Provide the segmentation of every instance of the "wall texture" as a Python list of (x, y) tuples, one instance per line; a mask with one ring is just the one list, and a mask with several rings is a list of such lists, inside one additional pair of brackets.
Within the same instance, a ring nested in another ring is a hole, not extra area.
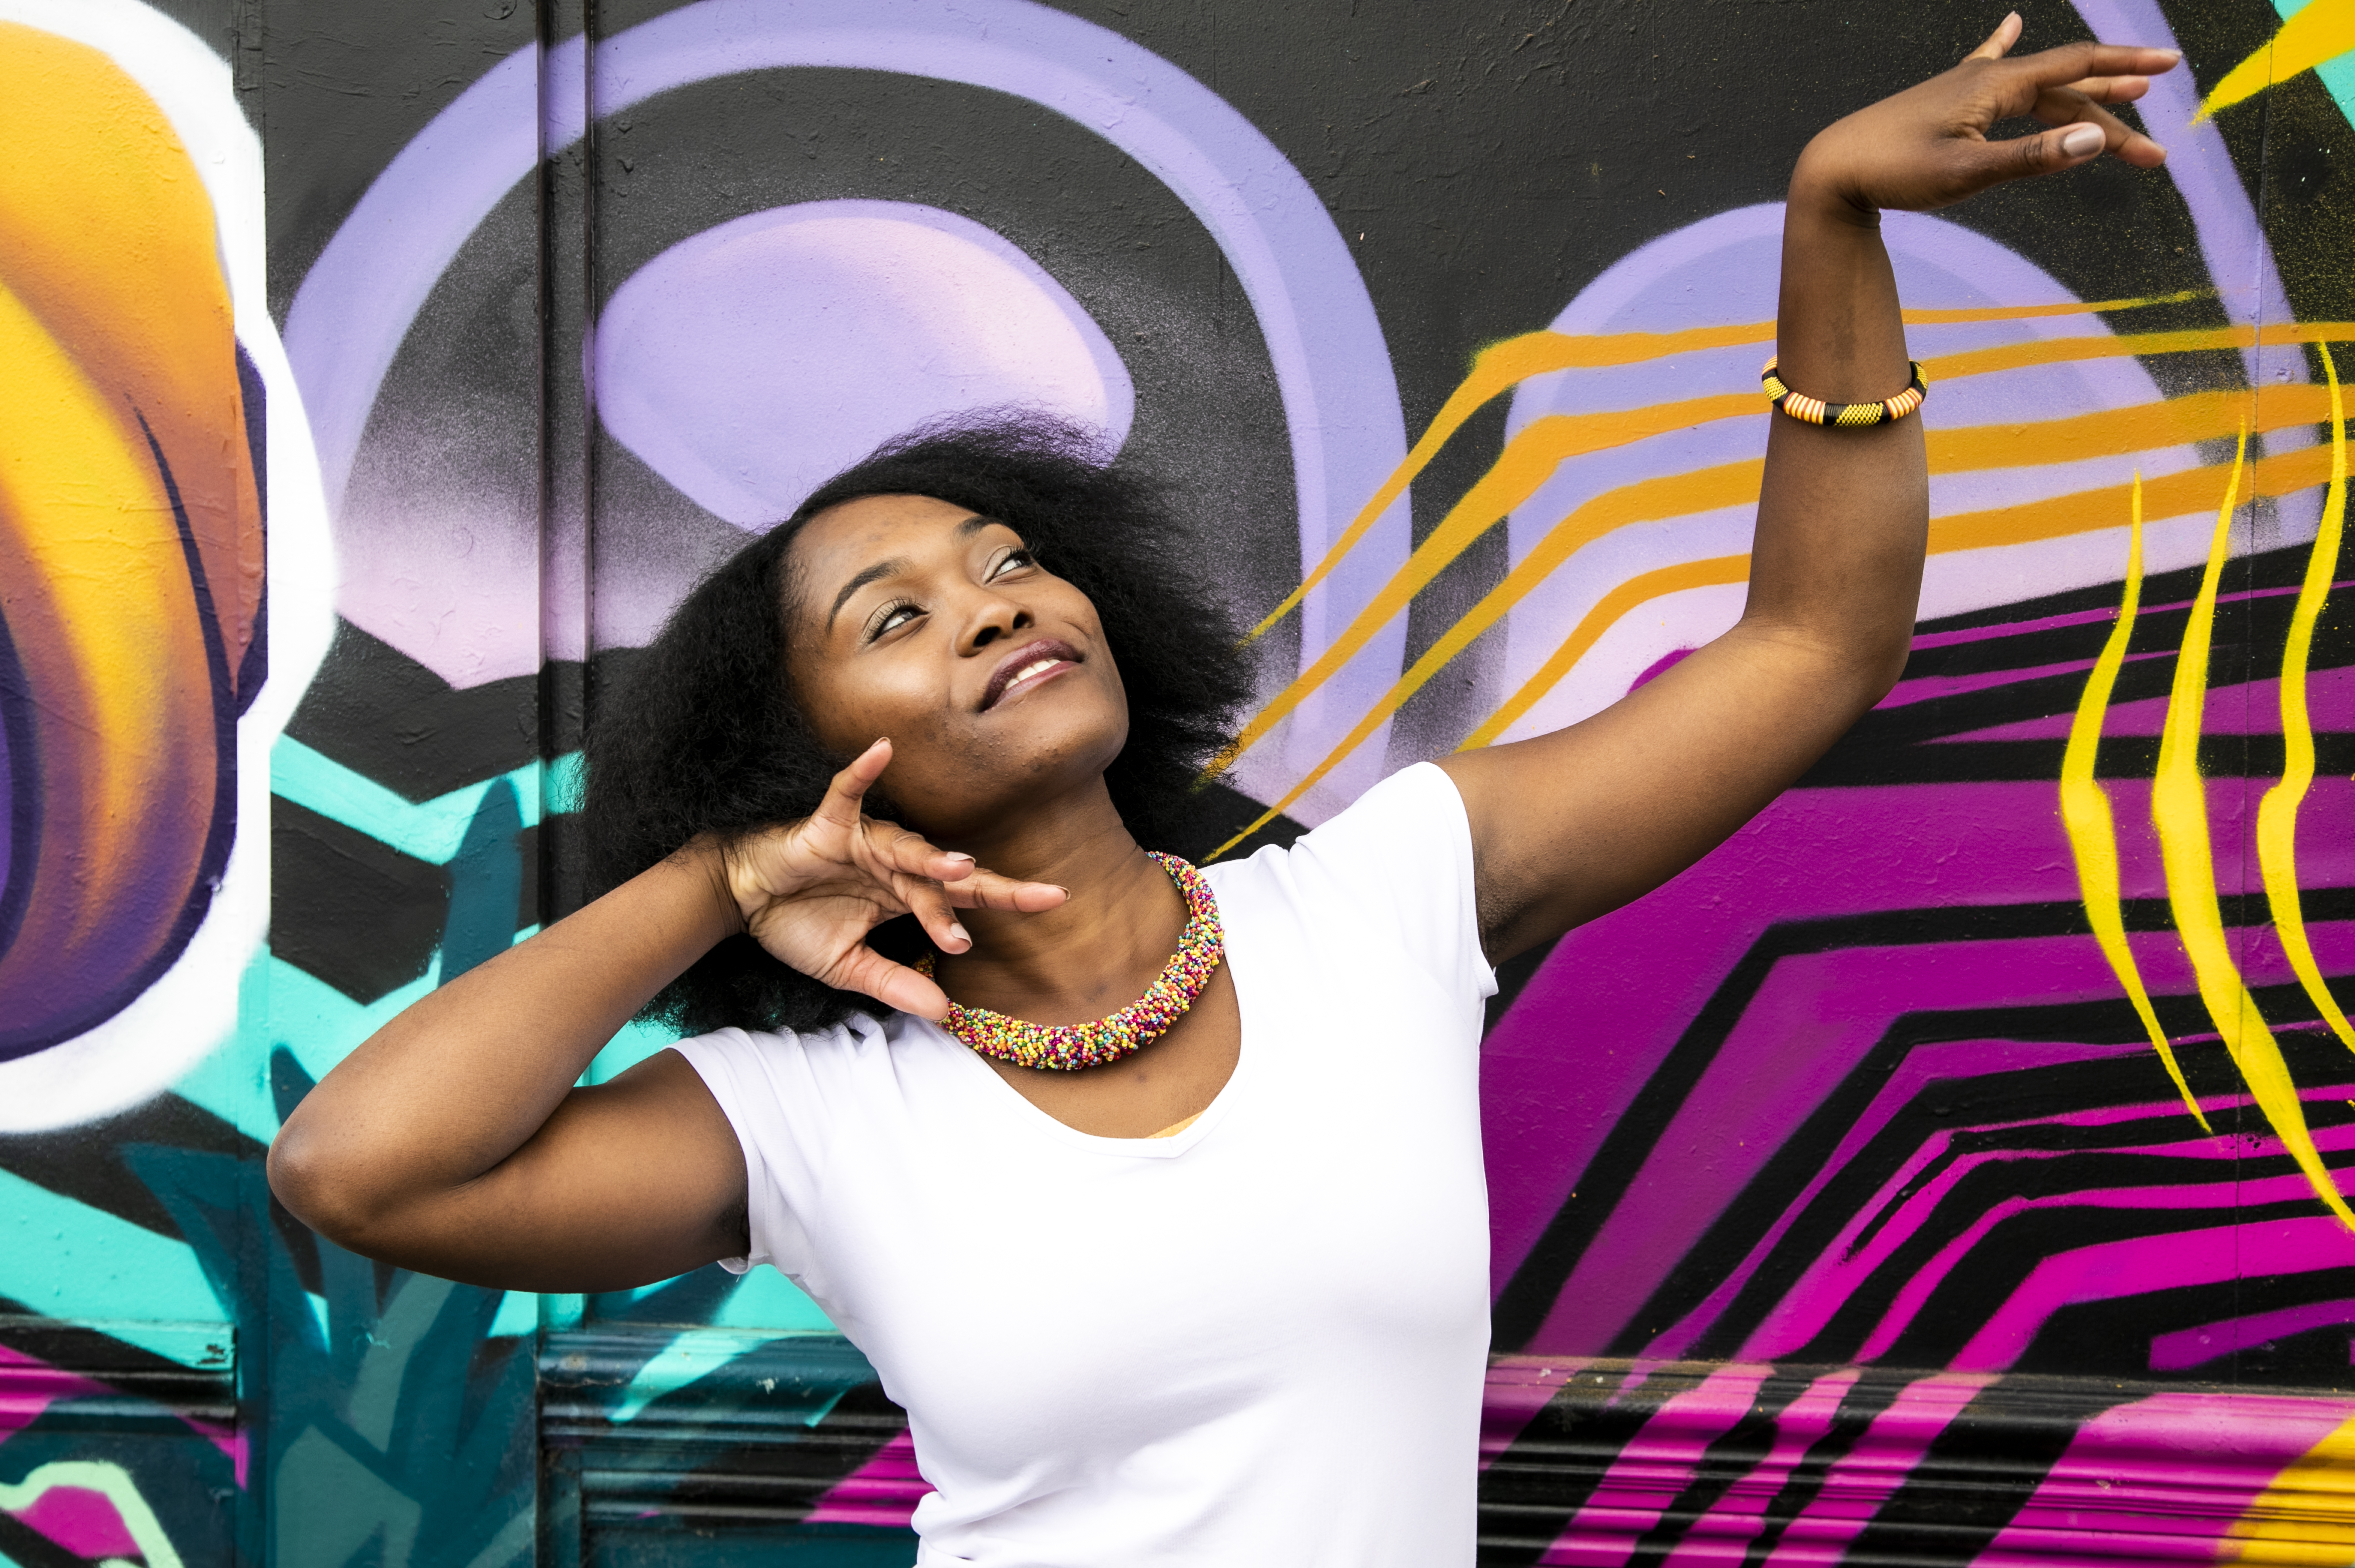
[[(1591, 715), (1732, 621), (1765, 429), (1754, 380), (1772, 323), (1782, 177), (1815, 128), (1957, 58), (2003, 9), (1782, 3), (991, 0), (0, 0), (0, 1565), (904, 1564), (915, 1478), (900, 1421), (859, 1356), (773, 1271), (583, 1298), (498, 1294), (377, 1266), (317, 1240), (269, 1201), (259, 1162), (286, 1107), (384, 1018), (578, 900), (570, 816), (581, 736), (614, 678), (696, 576), (878, 439), (931, 414), (1022, 400), (1097, 425), (1186, 489), (1206, 557), (1260, 636), (1263, 702), (1187, 853), (1284, 841), (1404, 764)], [(1481, 1552), (1494, 1563), (2355, 1562), (2355, 665), (2338, 376), (2355, 373), (2351, 0), (2030, 0), (2029, 48), (2092, 35), (2186, 48), (2138, 112), (2174, 156), (2162, 173), (2105, 165), (1886, 227), (1929, 375), (1934, 551), (1913, 656), (1900, 688), (1788, 796), (1669, 887), (1510, 967), (1492, 1013), (1486, 1080), (1496, 1300)], [(634, 1029), (591, 1071), (606, 1076), (663, 1044)]]

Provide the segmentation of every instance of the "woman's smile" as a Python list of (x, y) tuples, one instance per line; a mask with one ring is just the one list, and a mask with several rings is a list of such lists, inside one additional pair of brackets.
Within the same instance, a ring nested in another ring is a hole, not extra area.
[(1039, 640), (1017, 649), (998, 664), (986, 690), (981, 709), (991, 710), (1010, 698), (1028, 692), (1079, 667), (1084, 656), (1059, 639)]

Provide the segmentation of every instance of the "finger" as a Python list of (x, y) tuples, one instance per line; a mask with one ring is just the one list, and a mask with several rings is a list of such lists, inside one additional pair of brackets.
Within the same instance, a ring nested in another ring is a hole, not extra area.
[(855, 827), (861, 816), (860, 804), (866, 792), (880, 776), (890, 759), (891, 747), (889, 738), (879, 738), (861, 755), (835, 775), (814, 817), (844, 827)]
[(900, 902), (914, 916), (932, 942), (945, 952), (959, 953), (968, 950), (973, 944), (970, 935), (956, 919), (942, 885), (926, 879), (900, 878), (894, 886)]
[(2021, 16), (2016, 11), (2008, 15), (1985, 42), (1965, 58), (1970, 59), (2001, 59), (2018, 41), (2024, 26)]
[(942, 851), (917, 833), (893, 824), (868, 822), (864, 846), (874, 855), (874, 869), (900, 873), (944, 883), (959, 881), (970, 875), (975, 868), (974, 857), (962, 852)]
[(2171, 69), (2181, 58), (2179, 50), (2081, 43), (2007, 59), (2002, 69), (2039, 89), (2062, 86), (2088, 78), (2160, 75)]
[(845, 959), (834, 972), (824, 978), (828, 985), (869, 995), (899, 1011), (936, 1022), (947, 1012), (951, 1001), (934, 981), (907, 967), (890, 960), (863, 945)]
[(2134, 166), (2155, 168), (2166, 161), (2165, 148), (2071, 89), (2054, 89), (2041, 94), (2033, 111), (2036, 118), (2048, 124), (2064, 128), (2063, 141), (2067, 141), (2066, 127), (2080, 126), (2097, 128), (2102, 132), (2102, 142), (2086, 156), (2096, 156), (2108, 150)]
[(2079, 94), (2094, 102), (2118, 103), (2138, 101), (2147, 93), (2150, 84), (2149, 77), (2138, 75), (2085, 79), (2066, 85), (2063, 90)]
[(942, 889), (949, 904), (957, 907), (977, 907), (1007, 912), (1039, 913), (1062, 906), (1070, 896), (1068, 890), (1055, 885), (1018, 881), (984, 870), (976, 870), (973, 877)]

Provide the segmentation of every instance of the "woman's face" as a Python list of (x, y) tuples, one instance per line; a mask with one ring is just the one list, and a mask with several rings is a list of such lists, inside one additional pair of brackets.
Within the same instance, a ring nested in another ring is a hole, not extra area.
[(914, 827), (949, 842), (986, 832), (1021, 810), (1094, 780), (1117, 756), (1127, 736), (1127, 703), (1093, 606), (1081, 591), (1037, 564), (1014, 529), (931, 496), (892, 495), (860, 498), (826, 510), (805, 524), (790, 547), (789, 675), (820, 739), (843, 755), (856, 754), (881, 736), (895, 748), (880, 787)]

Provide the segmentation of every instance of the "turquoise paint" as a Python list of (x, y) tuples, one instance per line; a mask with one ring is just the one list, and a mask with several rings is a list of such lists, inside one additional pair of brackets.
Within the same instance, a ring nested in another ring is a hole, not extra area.
[(280, 1123), (267, 1082), (267, 1053), (259, 1044), (268, 1037), (270, 992), (268, 953), (257, 952), (240, 980), (239, 1028), (235, 1036), (197, 1062), (173, 1087), (184, 1098), (228, 1122), (246, 1136), (265, 1143), (274, 1137)]
[(491, 780), (468, 824), (459, 850), (449, 863), (451, 891), (438, 970), (444, 980), (453, 979), (514, 945), (522, 885), (522, 869), (517, 837), (523, 825), (517, 791), (506, 777)]
[(492, 1338), (531, 1335), (538, 1331), (540, 1322), (540, 1298), (537, 1292), (509, 1291), (505, 1293), (488, 1332)]
[(815, 1333), (837, 1331), (821, 1308), (793, 1281), (772, 1266), (762, 1266), (745, 1275), (712, 1319), (714, 1326)]
[(156, 1354), (193, 1367), (220, 1364), (204, 1347), (232, 1343), (226, 1316), (234, 1307), (218, 1299), (188, 1245), (0, 1171), (0, 1292), (37, 1312), (58, 1319), (115, 1320), (107, 1331)]
[[(654, 1402), (700, 1379), (739, 1357), (775, 1342), (781, 1336), (771, 1333), (753, 1334), (717, 1328), (684, 1330), (642, 1366), (608, 1415), (615, 1423), (631, 1421)], [(804, 1426), (815, 1426), (865, 1372), (862, 1366), (852, 1382), (812, 1391), (805, 1404), (793, 1413)]]
[[(2350, 122), (2355, 126), (2355, 54), (2348, 54), (2326, 62), (2318, 68), (2316, 73)], [(2274, 0), (2275, 11), (2286, 21), (2304, 9), (2312, 0)]]
[[(503, 783), (514, 792), (522, 827), (535, 826), (542, 820), (543, 768), (537, 761), (421, 802), (411, 801), (293, 738), (281, 738), (272, 752), (272, 784), (273, 794), (323, 814), (418, 859), (444, 865), (460, 852), (469, 825), (491, 790)], [(549, 782), (567, 803), (577, 800), (581, 764), (578, 752), (559, 758), (548, 769)]]

